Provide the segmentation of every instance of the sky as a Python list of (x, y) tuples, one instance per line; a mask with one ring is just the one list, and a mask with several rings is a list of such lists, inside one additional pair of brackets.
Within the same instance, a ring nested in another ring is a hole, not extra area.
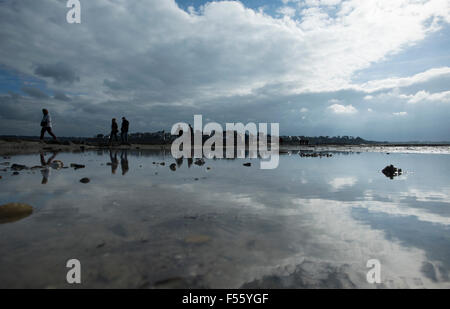
[(56, 134), (60, 136), (91, 136), (109, 133), (111, 118), (128, 117), (131, 132), (169, 131), (177, 121), (192, 123), (194, 114), (202, 114), (204, 122), (228, 123), (233, 122), (279, 123), (281, 135), (332, 136), (350, 135), (378, 141), (450, 141), (450, 0), (254, 0), (240, 1), (170, 0), (111, 0), (81, 1), (81, 24), (70, 24), (66, 22), (67, 0), (0, 0), (0, 135), (39, 135), (42, 107), (50, 110)]

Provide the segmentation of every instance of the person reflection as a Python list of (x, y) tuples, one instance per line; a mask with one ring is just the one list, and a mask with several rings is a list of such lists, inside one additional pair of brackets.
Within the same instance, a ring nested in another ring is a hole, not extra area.
[(117, 157), (118, 151), (114, 151), (114, 155), (113, 156), (113, 152), (111, 149), (110, 154), (111, 166), (111, 170), (112, 174), (115, 174), (118, 167), (119, 162), (118, 161)]
[(47, 184), (50, 176), (50, 166), (52, 162), (55, 158), (57, 154), (57, 152), (53, 152), (52, 156), (47, 160), (45, 160), (45, 156), (43, 152), (40, 152), (40, 157), (41, 165), (43, 168), (41, 169), (41, 173), (43, 177), (41, 183), (42, 184)]
[(123, 150), (120, 157), (121, 159), (121, 165), (122, 175), (125, 175), (128, 171), (129, 169), (127, 155), (127, 150)]

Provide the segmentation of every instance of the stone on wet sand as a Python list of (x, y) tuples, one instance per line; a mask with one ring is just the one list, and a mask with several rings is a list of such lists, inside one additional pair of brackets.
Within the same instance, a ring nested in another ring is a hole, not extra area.
[(33, 211), (33, 207), (29, 205), (21, 203), (7, 203), (9, 204), (1, 205), (0, 208), (0, 224), (9, 223), (15, 222), (20, 220), (31, 215)]
[(251, 167), (251, 163), (244, 163), (243, 166), (250, 167)]
[(86, 178), (82, 178), (80, 181), (81, 183), (86, 184), (90, 182), (90, 179), (85, 177)]
[(205, 164), (205, 163), (204, 159), (198, 159), (193, 163), (196, 165), (201, 166)]
[(56, 170), (60, 169), (64, 167), (64, 163), (62, 161), (56, 160), (50, 163), (50, 167), (54, 168), (52, 169), (58, 169)]
[(170, 169), (173, 171), (176, 171), (176, 164), (174, 163), (170, 165)]
[(20, 171), (28, 168), (26, 167), (28, 166), (17, 164), (13, 164), (11, 167), (12, 170), (16, 171)]
[(12, 175), (15, 176), (19, 175), (20, 173), (16, 171), (15, 172), (14, 171)]
[(85, 168), (85, 165), (72, 163), (71, 165), (70, 163), (70, 167), (74, 168), (75, 170)]
[(383, 174), (387, 177), (391, 179), (392, 179), (397, 176), (400, 176), (402, 173), (402, 169), (399, 169), (393, 166), (394, 165), (388, 165), (390, 166), (386, 166), (382, 171)]

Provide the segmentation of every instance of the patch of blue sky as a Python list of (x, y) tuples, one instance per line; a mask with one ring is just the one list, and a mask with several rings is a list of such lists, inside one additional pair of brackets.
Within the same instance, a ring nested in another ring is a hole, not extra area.
[(385, 60), (373, 64), (368, 68), (360, 71), (356, 73), (353, 79), (353, 83), (362, 83), (371, 80), (384, 79), (390, 77), (405, 77), (414, 75), (428, 70), (434, 68), (450, 66), (450, 25), (445, 23), (439, 31), (430, 34), (423, 40), (412, 46), (405, 47), (403, 51), (393, 55), (387, 56)]
[(50, 96), (51, 93), (47, 87), (45, 81), (40, 79), (35, 78), (7, 68), (3, 66), (0, 66), (0, 94), (10, 93), (14, 93), (22, 95), (27, 95), (22, 89), (25, 87), (37, 88), (44, 93)]

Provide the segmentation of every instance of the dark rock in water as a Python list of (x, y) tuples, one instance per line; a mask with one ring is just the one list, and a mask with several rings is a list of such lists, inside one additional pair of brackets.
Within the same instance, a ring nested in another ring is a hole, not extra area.
[(399, 169), (393, 166), (394, 165), (388, 165), (390, 166), (386, 166), (382, 171), (383, 174), (387, 177), (391, 179), (402, 174), (402, 169)]
[(177, 167), (175, 163), (174, 163), (170, 165), (170, 169), (173, 171), (176, 171), (176, 167)]
[(11, 167), (12, 170), (19, 171), (26, 169), (28, 168), (25, 165), (13, 164)]
[(10, 204), (1, 205), (0, 208), (0, 224), (9, 223), (15, 222), (27, 217), (32, 214), (33, 210), (33, 207), (29, 205), (20, 203), (8, 203)]
[(251, 167), (251, 163), (244, 163), (243, 166), (250, 167)]
[(207, 167), (207, 170), (211, 170), (211, 167)]
[(14, 176), (19, 175), (19, 172), (16, 171), (15, 173), (14, 171), (12, 175)]
[(159, 164), (162, 166), (165, 166), (165, 162), (163, 162)]
[(70, 164), (70, 167), (74, 168), (76, 171), (76, 169), (80, 169), (85, 168), (85, 165), (77, 164), (74, 163)]
[(83, 178), (79, 181), (82, 183), (86, 184), (90, 182), (90, 179), (88, 178)]
[(8, 156), (4, 156), (3, 159), (7, 160), (12, 158)]
[(198, 159), (193, 163), (196, 165), (201, 166), (205, 164), (205, 163), (204, 159)]

